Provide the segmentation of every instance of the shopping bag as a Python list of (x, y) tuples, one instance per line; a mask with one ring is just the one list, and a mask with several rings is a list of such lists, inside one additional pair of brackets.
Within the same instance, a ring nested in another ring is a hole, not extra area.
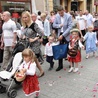
[(53, 52), (53, 56), (55, 60), (59, 60), (60, 59), (68, 57), (67, 56), (68, 48), (68, 44), (62, 44), (60, 45), (52, 46)]

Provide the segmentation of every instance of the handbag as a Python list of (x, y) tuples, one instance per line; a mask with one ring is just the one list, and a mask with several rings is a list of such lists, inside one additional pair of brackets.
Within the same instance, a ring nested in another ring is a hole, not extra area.
[(74, 58), (75, 56), (76, 58), (77, 52), (78, 49), (76, 48), (72, 48), (74, 49), (69, 49), (68, 51), (68, 55)]
[(21, 72), (16, 72), (14, 78), (15, 78), (17, 82), (21, 82), (25, 80), (26, 76), (26, 74), (23, 74), (22, 76)]
[(60, 45), (52, 46), (53, 52), (53, 58), (56, 60), (63, 59), (61, 58), (66, 58), (67, 56), (68, 48), (68, 44), (62, 44)]
[[(15, 78), (17, 82), (23, 82), (25, 80), (26, 76), (25, 71), (23, 70), (17, 70), (14, 76), (14, 78)], [(30, 66), (30, 64), (33, 62), (30, 62), (28, 68), (29, 70)], [(24, 69), (24, 65), (23, 63), (23, 67)]]
[(45, 45), (46, 45), (47, 42), (48, 44), (48, 40), (47, 36), (43, 36), (43, 39), (42, 44)]

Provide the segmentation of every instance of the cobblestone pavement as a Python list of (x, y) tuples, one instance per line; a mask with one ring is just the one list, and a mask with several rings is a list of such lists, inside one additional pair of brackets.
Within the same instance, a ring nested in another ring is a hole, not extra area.
[[(98, 98), (98, 60), (97, 56), (96, 58), (91, 56), (89, 59), (85, 59), (85, 52), (86, 51), (82, 50), (82, 61), (79, 65), (79, 72), (75, 73), (71, 72), (73, 73), (68, 73), (69, 68), (69, 64), (67, 60), (66, 62), (64, 59), (64, 67), (61, 71), (57, 72), (55, 70), (57, 67), (57, 61), (55, 61), (55, 65), (53, 70), (52, 71), (48, 71), (49, 65), (45, 60), (44, 64), (42, 66), (43, 70), (44, 68), (45, 74), (43, 77), (39, 78), (40, 85), (41, 89), (41, 92), (39, 98)], [(18, 88), (16, 88), (17, 92), (17, 97), (15, 98), (26, 98), (23, 92), (22, 93), (22, 88), (21, 86), (13, 85)], [(0, 94), (0, 98), (8, 98), (6, 93), (2, 94)], [(37, 73), (38, 75), (38, 71), (37, 69)]]

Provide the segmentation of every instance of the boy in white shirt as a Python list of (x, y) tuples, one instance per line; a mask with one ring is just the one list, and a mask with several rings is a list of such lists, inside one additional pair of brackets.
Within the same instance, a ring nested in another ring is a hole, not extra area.
[(45, 49), (46, 61), (51, 64), (50, 65), (49, 71), (53, 69), (54, 64), (53, 59), (53, 53), (52, 48), (54, 40), (54, 37), (53, 36), (49, 36), (48, 41), (50, 41), (46, 44)]

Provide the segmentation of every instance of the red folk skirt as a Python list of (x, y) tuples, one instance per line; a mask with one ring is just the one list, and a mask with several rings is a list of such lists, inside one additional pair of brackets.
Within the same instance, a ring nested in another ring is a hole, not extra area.
[(78, 63), (76, 62), (81, 62), (81, 51), (79, 50), (78, 49), (76, 57), (70, 57), (69, 55), (68, 60), (69, 62), (73, 62)]
[(26, 77), (24, 81), (23, 82), (23, 90), (26, 96), (28, 96), (35, 93), (40, 91), (39, 84), (36, 74), (34, 76), (28, 75)]

